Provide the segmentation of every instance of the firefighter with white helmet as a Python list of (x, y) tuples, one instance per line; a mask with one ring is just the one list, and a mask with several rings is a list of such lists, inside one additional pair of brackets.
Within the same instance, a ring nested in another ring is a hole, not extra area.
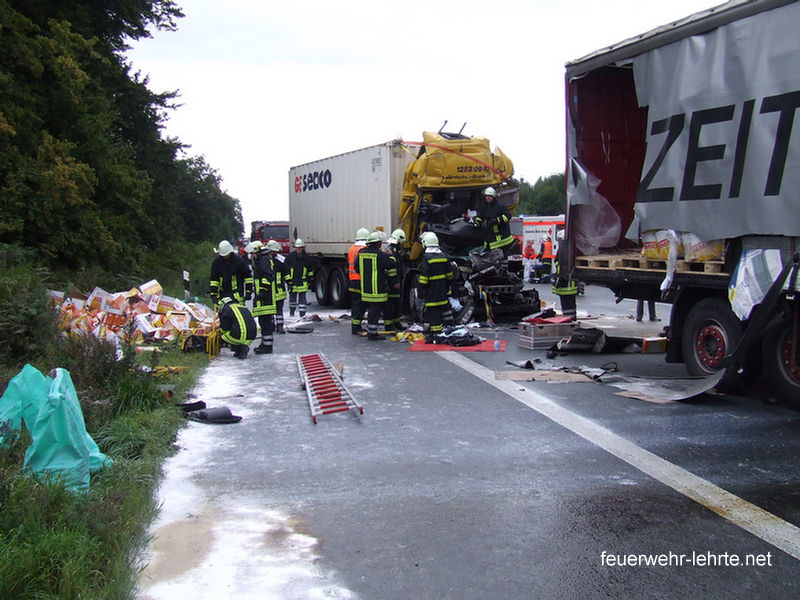
[(394, 261), (398, 285), (389, 289), (387, 302), (384, 313), (384, 321), (386, 332), (394, 332), (399, 328), (400, 324), (401, 295), (399, 282), (403, 281), (404, 271), (403, 256), (400, 249), (400, 245), (405, 243), (406, 237), (404, 230), (398, 228), (394, 230), (387, 241), (388, 255)]
[(421, 239), (424, 249), (421, 257), (419, 273), (417, 284), (417, 294), (419, 306), (423, 307), (423, 318), (429, 325), (429, 332), (428, 341), (435, 341), (435, 336), (441, 334), (445, 320), (452, 321), (453, 317), (449, 299), (452, 295), (452, 284), (454, 276), (449, 259), (439, 247), (438, 237), (434, 232), (428, 231), (422, 234)]
[(234, 250), (230, 242), (223, 239), (218, 245), (217, 256), (212, 263), (210, 280), (209, 293), (215, 305), (219, 303), (220, 298), (229, 297), (241, 303), (250, 297), (253, 282), (249, 266)]
[(309, 289), (311, 280), (313, 280), (314, 272), (311, 258), (305, 252), (305, 243), (301, 238), (297, 238), (294, 243), (295, 251), (288, 256), (286, 260), (286, 265), (289, 272), (287, 280), (287, 284), (289, 288), (289, 315), (294, 316), (296, 309), (300, 317), (304, 317), (306, 313), (307, 303), (306, 295)]
[(358, 252), (354, 266), (360, 277), (361, 298), (367, 308), (368, 326), (368, 340), (380, 340), (384, 339), (378, 332), (379, 319), (383, 312), (386, 320), (384, 311), (388, 296), (389, 290), (398, 286), (395, 262), (381, 248), (383, 237), (380, 231), (374, 231), (366, 238), (366, 246)]
[(275, 266), (270, 250), (259, 241), (250, 244), (251, 256), (253, 271), (254, 287), (253, 316), (257, 318), (261, 333), (261, 344), (253, 351), (258, 354), (268, 354), (273, 352), (273, 336), (275, 324), (276, 306), (276, 279)]
[(360, 276), (355, 266), (356, 258), (358, 254), (366, 245), (366, 240), (370, 233), (368, 229), (361, 227), (356, 233), (355, 240), (348, 251), (348, 290), (350, 294), (351, 306), (351, 333), (359, 336), (362, 332), (362, 322), (364, 314), (364, 308), (361, 298)]
[(271, 239), (267, 242), (265, 247), (273, 261), (273, 265), (275, 273), (275, 299), (276, 303), (275, 324), (275, 332), (281, 334), (285, 334), (283, 307), (287, 297), (286, 284), (286, 280), (288, 276), (288, 270), (286, 266), (286, 259), (281, 253), (281, 244), (275, 240)]
[(506, 206), (498, 200), (499, 194), (493, 187), (487, 187), (483, 192), (485, 202), (478, 208), (475, 220), (476, 225), (486, 228), (486, 237), (484, 245), (486, 250), (501, 249), (505, 256), (514, 253), (520, 253), (519, 244), (512, 234), (510, 226), (511, 216)]

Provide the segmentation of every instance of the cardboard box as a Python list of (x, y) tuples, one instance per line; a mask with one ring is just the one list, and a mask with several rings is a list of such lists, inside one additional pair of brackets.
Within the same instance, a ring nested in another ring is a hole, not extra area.
[(154, 295), (159, 293), (159, 297), (163, 291), (161, 285), (155, 279), (139, 285), (139, 290), (145, 300), (149, 300)]
[(545, 350), (549, 348), (560, 340), (571, 336), (579, 326), (578, 322), (565, 323), (561, 324), (540, 324), (521, 322), (519, 325), (519, 346), (525, 348), (536, 350)]
[(663, 337), (650, 337), (643, 339), (642, 348), (642, 353), (666, 353), (667, 338)]

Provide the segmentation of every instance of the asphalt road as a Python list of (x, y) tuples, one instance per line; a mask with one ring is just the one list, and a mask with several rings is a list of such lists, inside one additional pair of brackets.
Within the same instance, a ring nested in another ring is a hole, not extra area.
[[(517, 330), (501, 328), (505, 352), (410, 352), (406, 343), (369, 341), (349, 335), (349, 321), (332, 319), (342, 312), (323, 311), (313, 333), (276, 336), (276, 354), (237, 361), (228, 352), (213, 362), (194, 392), (210, 406), (225, 405), (244, 419), (233, 425), (188, 424), (179, 437), (180, 452), (165, 464), (161, 515), (153, 527), (154, 542), (142, 560), (148, 565), (141, 578), (140, 599), (203, 598), (519, 599), (528, 598), (800, 598), (800, 466), (800, 414), (751, 396), (705, 394), (686, 402), (655, 403), (619, 396), (620, 388), (592, 381), (560, 383), (508, 380), (522, 371), (506, 362), (539, 359), (538, 371), (553, 367), (599, 367), (613, 360), (621, 373), (652, 377), (683, 377), (683, 366), (665, 364), (660, 354), (574, 354), (547, 359), (544, 352), (519, 348)], [(344, 381), (365, 410), (324, 416), (313, 425), (295, 357), (316, 352), (344, 366)], [(614, 303), (609, 291), (591, 287), (578, 303), (583, 324), (601, 326), (610, 335), (656, 335), (668, 318), (668, 306), (657, 306), (664, 323), (634, 322), (634, 302)], [(552, 299), (544, 285), (541, 296)]]

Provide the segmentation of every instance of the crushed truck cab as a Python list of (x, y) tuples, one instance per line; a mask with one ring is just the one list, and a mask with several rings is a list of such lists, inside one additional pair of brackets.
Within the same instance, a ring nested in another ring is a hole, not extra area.
[(512, 181), (513, 162), (497, 148), (492, 151), (488, 139), (441, 132), (425, 132), (421, 142), (395, 140), (293, 167), (289, 173), (290, 219), (292, 232), (305, 241), (307, 252), (316, 259), (314, 290), (318, 302), (342, 308), (349, 307), (347, 253), (359, 228), (389, 232), (399, 228), (404, 230), (407, 240), (401, 247), (403, 262), (400, 266), (402, 309), (416, 318), (416, 281), (422, 248), (419, 237), (426, 231), (436, 232), (441, 247), (449, 257), (454, 274), (454, 292), (463, 306), (456, 318), (462, 322), (483, 317), (513, 320), (541, 309), (536, 289), (523, 289), (521, 256), (482, 250), (486, 232), (475, 225), (470, 216), (483, 203), (483, 191), (490, 185), (499, 192), (498, 200), (513, 210), (518, 201), (518, 189)]

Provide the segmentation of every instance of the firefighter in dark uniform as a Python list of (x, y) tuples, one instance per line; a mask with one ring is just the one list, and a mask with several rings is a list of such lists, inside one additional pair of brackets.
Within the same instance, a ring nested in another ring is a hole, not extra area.
[(286, 265), (289, 272), (287, 280), (287, 284), (289, 289), (289, 315), (294, 316), (296, 309), (300, 317), (304, 317), (306, 313), (307, 301), (306, 296), (314, 274), (311, 259), (305, 252), (305, 245), (302, 239), (298, 238), (294, 241), (295, 252), (289, 254), (286, 260)]
[(559, 232), (556, 237), (559, 241), (555, 264), (555, 278), (552, 287), (552, 292), (559, 297), (563, 315), (571, 317), (575, 321), (577, 317), (577, 305), (576, 301), (578, 292), (578, 288), (577, 283), (573, 280), (569, 268), (569, 245), (563, 237), (563, 232)]
[(394, 261), (384, 252), (380, 248), (382, 240), (380, 231), (373, 231), (367, 238), (367, 244), (358, 254), (355, 266), (360, 278), (361, 298), (367, 308), (368, 332), (368, 340), (380, 340), (385, 339), (378, 332), (380, 318), (388, 298), (389, 290), (399, 285), (396, 279), (396, 269)]
[(275, 280), (275, 267), (269, 249), (263, 246), (261, 242), (250, 243), (248, 250), (253, 264), (254, 295), (252, 315), (258, 319), (261, 336), (261, 344), (253, 350), (257, 354), (268, 354), (273, 352), (273, 344), (274, 322), (276, 311), (275, 293), (276, 289)]
[(285, 334), (283, 307), (287, 297), (286, 286), (286, 281), (288, 274), (285, 257), (280, 254), (281, 248), (280, 243), (275, 240), (269, 240), (265, 246), (269, 253), (273, 263), (275, 274), (275, 302), (276, 306), (275, 321), (275, 332), (281, 334)]
[(348, 249), (348, 279), (349, 283), (348, 290), (350, 294), (351, 304), (351, 333), (354, 335), (361, 335), (362, 331), (362, 322), (364, 314), (364, 306), (361, 300), (360, 277), (356, 269), (355, 265), (358, 253), (366, 246), (366, 240), (370, 233), (368, 229), (364, 228), (360, 228), (356, 233), (355, 243)]
[(489, 187), (484, 190), (485, 203), (478, 209), (478, 213), (475, 219), (476, 224), (487, 229), (486, 240), (484, 246), (486, 250), (502, 249), (504, 256), (522, 252), (518, 242), (512, 234), (510, 226), (511, 216), (505, 205), (498, 201), (498, 194), (493, 187)]
[(444, 322), (454, 320), (449, 300), (452, 293), (452, 284), (454, 277), (449, 259), (439, 247), (438, 237), (432, 232), (425, 232), (422, 236), (422, 242), (424, 249), (421, 258), (417, 287), (418, 300), (424, 307), (424, 316), (429, 325), (429, 342), (442, 332)]
[(236, 302), (233, 298), (226, 296), (220, 300), (219, 322), (222, 340), (228, 344), (234, 352), (234, 356), (239, 359), (245, 359), (249, 351), (249, 346), (257, 336), (257, 326), (255, 320), (249, 310), (242, 304)]
[(218, 256), (212, 261), (210, 281), (210, 295), (215, 305), (219, 303), (220, 298), (229, 297), (241, 304), (250, 297), (252, 290), (252, 278), (249, 266), (234, 250), (229, 241), (223, 239), (217, 249)]
[(395, 263), (397, 286), (389, 289), (388, 296), (388, 300), (384, 312), (384, 325), (387, 332), (394, 332), (400, 328), (400, 315), (401, 299), (399, 282), (401, 282), (403, 276), (402, 269), (403, 259), (400, 249), (400, 245), (404, 244), (406, 240), (405, 232), (401, 229), (396, 229), (391, 235), (387, 243), (390, 257)]

